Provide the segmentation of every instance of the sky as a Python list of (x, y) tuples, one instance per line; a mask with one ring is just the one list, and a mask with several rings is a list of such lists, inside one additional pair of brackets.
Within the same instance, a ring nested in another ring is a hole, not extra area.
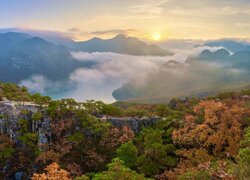
[(108, 38), (121, 33), (153, 41), (162, 41), (170, 38), (181, 39), (207, 39), (230, 38), (250, 38), (250, 0), (0, 0), (0, 28), (17, 28), (43, 30), (61, 32), (71, 37), (76, 40), (85, 40), (95, 36), (103, 38)]

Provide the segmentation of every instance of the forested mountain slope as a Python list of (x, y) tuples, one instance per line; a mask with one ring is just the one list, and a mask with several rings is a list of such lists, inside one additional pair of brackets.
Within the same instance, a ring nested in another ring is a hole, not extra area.
[[(250, 148), (249, 143), (250, 111), (250, 90), (246, 89), (235, 92), (225, 92), (205, 99), (189, 98), (182, 100), (174, 98), (167, 104), (142, 104), (119, 102), (112, 105), (97, 101), (77, 102), (72, 99), (65, 99), (53, 101), (48, 97), (44, 97), (38, 94), (29, 94), (26, 88), (11, 84), (0, 83), (0, 175), (1, 179), (19, 177), (37, 179), (45, 178), (74, 179), (132, 179), (188, 179), (192, 178), (199, 179), (244, 179), (249, 177), (249, 168)], [(132, 130), (129, 122), (132, 117), (138, 120), (132, 122), (132, 128), (137, 126), (136, 122), (142, 125), (143, 129), (137, 132)], [(157, 120), (151, 123), (145, 123), (150, 119), (156, 118)], [(116, 119), (110, 122), (109, 119)]]

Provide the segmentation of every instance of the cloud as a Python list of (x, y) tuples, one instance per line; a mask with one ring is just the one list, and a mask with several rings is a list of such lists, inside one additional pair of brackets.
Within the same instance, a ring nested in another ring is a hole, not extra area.
[(159, 17), (162, 13), (163, 9), (162, 5), (168, 1), (169, 0), (157, 0), (153, 1), (147, 0), (149, 1), (145, 1), (132, 6), (130, 10), (132, 12), (130, 13), (137, 14), (144, 14), (146, 16), (150, 15), (152, 16)]
[(246, 86), (250, 83), (249, 76), (249, 71), (247, 71), (229, 67), (219, 63), (211, 63), (204, 61), (193, 61), (188, 63), (182, 64), (167, 65), (163, 66), (160, 71), (153, 73), (145, 80), (143, 85), (138, 85), (137, 81), (133, 82), (131, 81), (125, 84), (114, 92), (114, 96), (119, 99), (120, 98), (137, 98), (135, 102), (167, 102), (171, 99), (175, 97), (188, 97), (197, 95), (201, 96), (205, 96), (210, 93), (241, 88)]
[(77, 33), (82, 31), (80, 30), (82, 29), (75, 27), (71, 28), (70, 29), (69, 27), (68, 32), (76, 33), (77, 31)]
[(146, 57), (136, 56), (124, 55), (113, 53), (93, 53), (77, 52), (73, 52), (72, 55), (80, 61), (92, 61), (97, 64), (91, 69), (87, 69), (83, 68), (79, 69), (72, 73), (70, 77), (70, 81), (73, 81), (77, 86), (76, 90), (73, 92), (74, 96), (79, 98), (82, 96), (87, 99), (97, 99), (104, 100), (108, 102), (114, 101), (112, 94), (113, 90), (119, 87), (128, 81), (137, 81), (143, 83), (147, 77), (148, 73), (155, 72), (159, 70), (161, 65), (167, 61), (167, 57)]
[(69, 92), (76, 86), (70, 81), (52, 81), (42, 75), (32, 75), (31, 77), (27, 79), (20, 82), (19, 85), (27, 87), (31, 93), (40, 93), (44, 95), (48, 95), (53, 97), (55, 99), (59, 99), (67, 97), (71, 97), (71, 93)]
[(108, 35), (106, 34), (110, 35), (123, 34), (127, 35), (131, 33), (136, 32), (136, 30), (134, 29), (127, 29), (123, 30), (119, 29), (111, 29), (113, 30), (98, 31), (93, 32), (90, 34), (97, 35)]
[(29, 91), (33, 92), (44, 93), (45, 93), (48, 83), (49, 85), (48, 80), (47, 80), (41, 75), (33, 75), (30, 79), (24, 80), (19, 84), (21, 85), (29, 88)]
[[(51, 95), (55, 98), (74, 98), (80, 101), (90, 99), (101, 100), (107, 102), (114, 102), (115, 100), (112, 96), (112, 92), (116, 89), (129, 82), (138, 87), (143, 87), (147, 85), (153, 77), (156, 77), (161, 74), (162, 76), (157, 79), (162, 80), (164, 83), (167, 82), (173, 86), (171, 82), (179, 81), (188, 86), (189, 79), (186, 84), (185, 77), (182, 82), (180, 77), (187, 75), (194, 77), (195, 82), (207, 83), (204, 79), (199, 81), (200, 73), (206, 77), (210, 77), (201, 68), (198, 73), (190, 73), (190, 71), (195, 69), (195, 67), (192, 68), (185, 65), (182, 69), (171, 68), (166, 71), (164, 64), (169, 61), (175, 60), (181, 63), (184, 63), (189, 55), (196, 55), (205, 49), (209, 49), (210, 51), (214, 51), (222, 47), (196, 47), (188, 48), (179, 46), (179, 48), (174, 48), (175, 52), (174, 56), (159, 57), (155, 56), (136, 56), (120, 54), (108, 52), (97, 52), (93, 53), (79, 52), (72, 52), (73, 57), (79, 61), (93, 61), (95, 65), (91, 68), (80, 68), (71, 73), (67, 82), (53, 82), (40, 75), (35, 75), (28, 79), (21, 82), (21, 85), (27, 86), (32, 92), (40, 92), (47, 95)], [(200, 66), (204, 68), (212, 67), (212, 65), (207, 66)], [(152, 81), (152, 85), (161, 87), (163, 85), (155, 85)], [(171, 90), (171, 87), (166, 87), (166, 92), (168, 88)], [(153, 80), (156, 82), (157, 78)], [(235, 69), (234, 72), (238, 72)]]
[(219, 47), (215, 48), (205, 47), (197, 47), (190, 50), (178, 50), (178, 53), (171, 57), (167, 56), (166, 57), (140, 56), (123, 55), (114, 53), (100, 53), (72, 52), (73, 57), (81, 61), (93, 61), (96, 65), (91, 69), (79, 69), (70, 75), (70, 80), (77, 84), (77, 88), (73, 93), (74, 97), (81, 98), (92, 99), (96, 99), (104, 100), (109, 102), (114, 100), (112, 96), (113, 90), (119, 88), (123, 84), (130, 82), (135, 82), (136, 86), (142, 86), (146, 83), (150, 76), (157, 74), (162, 71), (162, 65), (171, 60), (175, 60), (181, 63), (184, 63), (189, 55), (196, 55), (205, 49), (213, 51), (221, 48)]

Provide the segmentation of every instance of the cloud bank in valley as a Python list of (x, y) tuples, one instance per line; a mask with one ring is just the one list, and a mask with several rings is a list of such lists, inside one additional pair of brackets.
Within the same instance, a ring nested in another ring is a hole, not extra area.
[(80, 68), (71, 73), (68, 80), (63, 82), (53, 82), (40, 75), (35, 75), (28, 79), (21, 82), (21, 85), (27, 86), (31, 92), (39, 92), (43, 94), (50, 95), (56, 98), (74, 98), (80, 101), (91, 99), (102, 100), (106, 102), (112, 102), (116, 100), (112, 96), (112, 92), (128, 82), (135, 82), (135, 85), (139, 87), (144, 86), (150, 77), (161, 72), (164, 64), (169, 61), (174, 60), (181, 63), (184, 63), (189, 55), (196, 55), (205, 49), (209, 49), (214, 51), (220, 48), (198, 47), (190, 49), (180, 47), (183, 49), (175, 49), (176, 54), (172, 56), (161, 57), (153, 56), (135, 56), (112, 53), (108, 52), (102, 53), (98, 52), (94, 53), (78, 52), (71, 52), (74, 58), (80, 61), (91, 61), (96, 64), (91, 68)]

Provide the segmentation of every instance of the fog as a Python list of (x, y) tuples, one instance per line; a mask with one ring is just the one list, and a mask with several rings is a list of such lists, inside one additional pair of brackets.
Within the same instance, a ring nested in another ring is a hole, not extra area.
[[(46, 95), (49, 95), (56, 99), (63, 98), (74, 98), (80, 101), (90, 99), (101, 100), (107, 102), (114, 102), (115, 100), (112, 96), (112, 92), (123, 85), (128, 83), (133, 84), (133, 87), (138, 88), (149, 88), (150, 84), (154, 86), (159, 86), (155, 89), (166, 88), (166, 92), (173, 92), (177, 89), (181, 90), (196, 87), (194, 84), (198, 84), (197, 88), (200, 88), (201, 84), (213, 83), (209, 77), (213, 74), (213, 77), (217, 78), (220, 71), (218, 68), (225, 68), (214, 64), (207, 65), (207, 64), (192, 65), (192, 68), (188, 63), (180, 67), (166, 67), (166, 62), (174, 60), (180, 63), (185, 63), (188, 56), (196, 56), (205, 49), (209, 49), (211, 51), (216, 51), (222, 47), (202, 47), (202, 46), (187, 48), (186, 44), (183, 46), (178, 46), (174, 48), (175, 55), (162, 57), (154, 56), (135, 56), (106, 52), (102, 53), (98, 52), (94, 53), (78, 52), (72, 52), (73, 57), (79, 61), (94, 61), (96, 65), (91, 68), (80, 68), (71, 73), (67, 81), (59, 82), (53, 82), (40, 75), (35, 75), (28, 79), (21, 82), (20, 84), (28, 87), (31, 92), (39, 92)], [(150, 93), (160, 93), (154, 90)], [(166, 84), (171, 84), (171, 86), (166, 86)], [(225, 71), (229, 72), (228, 69)]]

